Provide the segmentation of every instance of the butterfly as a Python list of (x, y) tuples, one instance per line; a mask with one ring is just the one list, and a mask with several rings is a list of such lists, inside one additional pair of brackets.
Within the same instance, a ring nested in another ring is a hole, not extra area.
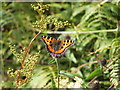
[(65, 53), (70, 46), (74, 45), (75, 42), (72, 40), (58, 40), (54, 38), (47, 36), (41, 36), (41, 40), (45, 43), (48, 53), (54, 58), (59, 58), (63, 56), (64, 54), (65, 56)]

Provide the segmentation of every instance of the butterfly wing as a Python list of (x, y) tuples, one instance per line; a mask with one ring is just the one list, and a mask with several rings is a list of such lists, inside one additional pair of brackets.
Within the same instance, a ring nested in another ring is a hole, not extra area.
[(58, 58), (63, 57), (61, 56), (65, 55), (65, 53), (70, 46), (74, 45), (74, 41), (70, 40), (62, 40), (61, 42), (61, 46), (59, 50), (55, 51), (55, 53), (50, 55), (54, 56), (52, 57)]
[(53, 48), (52, 47), (52, 43), (53, 43), (57, 40), (51, 37), (45, 36), (41, 36), (42, 41), (44, 42), (46, 46), (49, 53), (54, 53), (55, 52)]
[[(74, 45), (74, 41), (70, 40), (60, 40), (62, 41), (58, 40), (57, 40), (51, 37), (45, 36), (41, 36), (41, 38), (44, 42), (50, 55), (56, 58), (58, 58), (64, 55), (68, 48), (69, 47), (73, 45)], [(56, 45), (60, 45), (60, 48), (57, 50), (55, 49)], [(57, 43), (60, 42), (59, 44)]]
[(57, 53), (61, 53), (61, 54), (66, 52), (66, 51), (70, 46), (74, 45), (74, 41), (72, 40), (63, 40), (62, 39), (61, 44), (62, 42), (60, 50), (54, 52)]

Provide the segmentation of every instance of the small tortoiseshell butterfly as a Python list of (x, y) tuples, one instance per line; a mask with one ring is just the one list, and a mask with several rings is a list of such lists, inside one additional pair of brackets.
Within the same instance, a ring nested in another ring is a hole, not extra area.
[(49, 53), (52, 57), (59, 58), (63, 56), (64, 55), (65, 55), (66, 50), (67, 52), (68, 47), (72, 46), (73, 44), (74, 46), (74, 41), (72, 40), (57, 40), (54, 38), (46, 36), (41, 36), (42, 42), (43, 40)]

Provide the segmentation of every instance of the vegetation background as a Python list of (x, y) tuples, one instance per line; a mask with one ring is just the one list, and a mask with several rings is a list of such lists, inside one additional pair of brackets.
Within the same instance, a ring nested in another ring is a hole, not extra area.
[[(1, 87), (6, 88), (49, 88), (57, 88), (58, 79), (57, 68), (55, 61), (48, 53), (43, 43), (40, 39), (41, 35), (50, 36), (55, 38), (59, 38), (62, 40), (66, 39), (70, 39), (75, 41), (75, 45), (71, 46), (66, 53), (66, 55), (58, 59), (60, 72), (59, 79), (60, 79), (59, 84), (59, 88), (102, 88), (100, 89), (120, 88), (120, 12), (120, 1), (114, 1), (109, 2), (104, 1), (102, 2), (65, 2), (53, 3), (55, 2), (47, 3), (33, 3), (11, 2), (1, 2), (2, 8), (0, 11), (1, 15), (0, 25), (1, 24), (1, 33), (2, 38), (0, 42), (2, 46), (0, 53), (2, 56), (1, 61), (1, 65), (2, 71), (0, 74), (2, 76), (1, 81)], [(39, 34), (32, 43), (29, 50), (26, 49), (31, 41), (39, 32)], [(26, 57), (24, 63), (21, 70), (20, 68), (23, 63), (22, 60)], [(59, 33), (53, 33), (53, 31), (57, 32)], [(27, 51), (29, 52), (25, 57)], [(75, 33), (69, 33), (71, 32), (77, 32)]]

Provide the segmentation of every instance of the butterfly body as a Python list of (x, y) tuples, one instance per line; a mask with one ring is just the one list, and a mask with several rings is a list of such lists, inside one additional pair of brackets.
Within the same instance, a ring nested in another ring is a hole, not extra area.
[(55, 52), (56, 51), (57, 51), (61, 49), (61, 45), (62, 45), (61, 41), (55, 41), (55, 42), (51, 44), (51, 45)]
[(46, 36), (41, 36), (42, 41), (44, 42), (48, 51), (50, 55), (56, 58), (58, 58), (66, 54), (64, 53), (67, 51), (68, 47), (69, 47), (74, 44), (74, 41), (72, 40), (57, 40), (54, 38)]

